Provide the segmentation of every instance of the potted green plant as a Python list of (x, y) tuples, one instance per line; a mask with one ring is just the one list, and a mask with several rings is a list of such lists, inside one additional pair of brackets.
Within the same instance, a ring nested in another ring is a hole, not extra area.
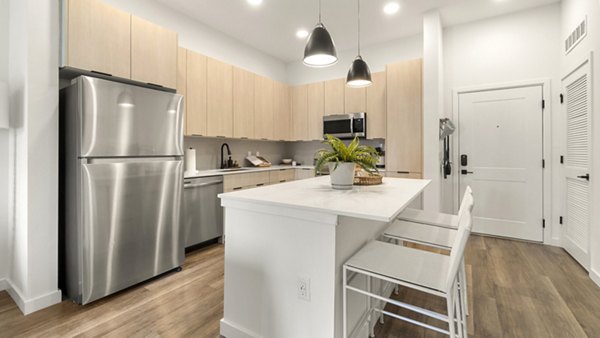
[(373, 147), (360, 145), (358, 138), (355, 138), (346, 146), (344, 142), (338, 138), (330, 135), (326, 135), (326, 140), (322, 143), (328, 145), (331, 149), (321, 149), (317, 151), (316, 156), (317, 161), (315, 167), (315, 171), (320, 171), (324, 165), (328, 164), (331, 180), (331, 184), (334, 189), (345, 190), (352, 189), (354, 181), (354, 176), (355, 166), (357, 165), (370, 172), (377, 171), (376, 164), (379, 157), (378, 153)]

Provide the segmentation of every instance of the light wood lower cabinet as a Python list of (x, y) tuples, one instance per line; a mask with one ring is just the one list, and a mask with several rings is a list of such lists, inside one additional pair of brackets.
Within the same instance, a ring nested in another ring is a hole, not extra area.
[(274, 102), (273, 137), (274, 140), (288, 141), (292, 139), (291, 130), (291, 120), (290, 97), (290, 93), (289, 86), (283, 83), (275, 82), (274, 85), (274, 91), (273, 98)]
[(287, 182), (295, 180), (295, 169), (279, 169), (277, 170), (269, 171), (269, 183), (271, 184), (275, 184)]
[(208, 136), (207, 123), (207, 61), (207, 57), (198, 53), (188, 50), (187, 53), (187, 71), (186, 106), (186, 135), (191, 136)]
[(177, 33), (135, 16), (131, 17), (131, 79), (142, 82), (162, 86), (169, 88), (176, 88), (177, 84), (177, 61), (178, 39)]
[(390, 171), (401, 171), (411, 173), (422, 173), (423, 163), (422, 148), (422, 132), (422, 59), (416, 59), (387, 65), (386, 71), (387, 75), (387, 122), (386, 155), (386, 169)]
[(245, 173), (241, 174), (225, 175), (224, 178), (224, 192), (228, 192), (257, 187), (268, 185), (270, 181), (270, 176), (268, 171), (260, 171), (262, 172)]
[(366, 100), (367, 106), (366, 110), (367, 114), (367, 136), (369, 139), (380, 138), (386, 138), (387, 101), (386, 94), (386, 72), (378, 72), (376, 73), (372, 73), (372, 85), (366, 89)]
[(343, 114), (345, 110), (344, 106), (345, 96), (345, 79), (335, 79), (335, 80), (324, 81), (324, 115)]
[(306, 84), (301, 86), (296, 86), (291, 88), (291, 105), (292, 121), (291, 128), (292, 140), (308, 140), (308, 98), (307, 100), (308, 87)]
[(323, 127), (324, 105), (324, 86), (323, 82), (318, 82), (316, 83), (312, 83), (307, 86), (307, 99), (308, 121), (307, 119), (308, 127), (308, 131), (307, 140), (323, 140)]
[(207, 135), (219, 137), (233, 137), (233, 66), (211, 58), (207, 58)]
[(233, 73), (233, 137), (238, 138), (255, 138), (255, 133), (254, 127), (255, 121), (255, 74), (245, 70), (235, 67), (234, 66)]
[(268, 78), (256, 75), (255, 78), (255, 118), (254, 125), (255, 137), (259, 139), (268, 140), (273, 139), (273, 131), (274, 109), (273, 105), (274, 81)]
[(65, 4), (66, 14), (63, 29), (66, 43), (63, 63), (67, 66), (79, 69), (100, 72), (127, 79), (131, 78), (131, 15), (106, 4), (98, 0), (67, 0)]
[(295, 179), (298, 180), (300, 180), (315, 177), (315, 173), (314, 169), (308, 168), (299, 168), (301, 169), (296, 169), (295, 175)]

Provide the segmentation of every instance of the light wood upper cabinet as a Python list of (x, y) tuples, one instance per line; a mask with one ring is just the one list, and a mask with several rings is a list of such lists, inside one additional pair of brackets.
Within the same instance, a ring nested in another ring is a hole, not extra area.
[(131, 15), (127, 13), (114, 8), (98, 0), (67, 0), (66, 4), (65, 33), (66, 49), (64, 53), (64, 60), (65, 66), (91, 71), (95, 71), (129, 79), (131, 75)]
[(335, 80), (324, 81), (324, 115), (343, 114), (345, 110), (344, 105), (345, 79), (337, 79)]
[(411, 174), (422, 173), (423, 164), (422, 126), (422, 59), (416, 59), (387, 65), (387, 127), (386, 150), (386, 170), (406, 172)]
[(177, 82), (177, 62), (178, 40), (177, 33), (166, 29), (160, 26), (135, 16), (131, 16), (131, 79), (146, 83), (154, 84), (170, 88), (176, 88)]
[(207, 57), (198, 53), (188, 50), (187, 53), (187, 68), (186, 109), (186, 135), (207, 136), (207, 65)]
[(273, 96), (274, 104), (273, 103), (274, 108), (273, 139), (285, 141), (291, 140), (291, 126), (290, 93), (289, 86), (283, 83), (275, 82), (274, 85), (274, 92)]
[(183, 106), (185, 114), (184, 127), (184, 135), (188, 136), (187, 127), (187, 122), (188, 118), (187, 115), (188, 111), (187, 104), (187, 49), (179, 47), (177, 55), (177, 79), (176, 92), (184, 97), (183, 100)]
[(372, 73), (372, 85), (366, 88), (367, 104), (367, 136), (369, 139), (380, 138), (386, 138), (386, 116), (387, 112), (386, 91), (386, 72), (378, 72), (376, 73)]
[(211, 58), (207, 58), (207, 136), (233, 137), (233, 66)]
[(363, 112), (367, 111), (367, 88), (352, 88), (345, 86), (345, 103), (344, 105), (345, 109), (345, 113), (352, 113)]
[(307, 85), (307, 99), (308, 121), (308, 140), (323, 140), (323, 127), (324, 105), (324, 86), (323, 82), (318, 82)]
[(274, 103), (273, 99), (274, 89), (274, 81), (268, 78), (256, 75), (255, 78), (255, 124), (254, 122), (255, 137), (261, 139), (269, 140), (273, 139)]
[(308, 97), (307, 99), (308, 88), (307, 84), (302, 86), (296, 86), (291, 88), (291, 101), (292, 123), (291, 127), (292, 135), (292, 140), (308, 140)]
[(235, 67), (233, 69), (233, 136), (237, 138), (254, 138), (255, 134), (254, 130), (255, 116), (255, 74), (239, 68)]

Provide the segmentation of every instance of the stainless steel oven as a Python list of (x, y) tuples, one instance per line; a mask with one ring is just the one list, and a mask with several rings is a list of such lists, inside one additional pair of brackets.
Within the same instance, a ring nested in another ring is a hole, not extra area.
[(343, 139), (351, 139), (355, 137), (363, 138), (367, 137), (367, 124), (366, 112), (361, 113), (341, 114), (324, 116), (323, 121), (323, 127), (324, 135), (327, 134)]

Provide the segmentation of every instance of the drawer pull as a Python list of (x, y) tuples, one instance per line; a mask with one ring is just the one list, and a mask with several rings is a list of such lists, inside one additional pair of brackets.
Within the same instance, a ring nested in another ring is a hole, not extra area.
[(283, 183), (287, 181), (288, 180), (280, 180), (280, 183)]
[(258, 187), (264, 186), (264, 183), (260, 183), (255, 185)]
[(233, 189), (234, 191), (236, 190), (240, 190), (244, 187), (234, 187)]
[(410, 172), (408, 171), (397, 171), (398, 174), (410, 174)]

